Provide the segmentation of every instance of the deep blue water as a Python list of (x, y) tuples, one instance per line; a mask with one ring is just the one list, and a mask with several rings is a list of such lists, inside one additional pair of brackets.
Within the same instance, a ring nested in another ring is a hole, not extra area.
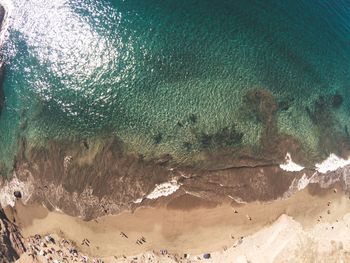
[(116, 136), (123, 141), (128, 151), (140, 153), (149, 157), (170, 154), (179, 161), (187, 161), (203, 151), (226, 147), (248, 147), (259, 148), (264, 124), (256, 116), (252, 116), (245, 101), (246, 92), (256, 89), (268, 91), (279, 106), (275, 117), (279, 133), (294, 136), (310, 155), (325, 155), (334, 150), (324, 143), (324, 137), (331, 141), (342, 137), (350, 142), (348, 131), (350, 111), (350, 2), (339, 0), (328, 1), (312, 0), (259, 1), (255, 0), (176, 0), (115, 1), (79, 0), (15, 0), (5, 4), (9, 10), (8, 27), (2, 50), (6, 63), (6, 76), (4, 86), (6, 98), (6, 106), (0, 118), (0, 159), (9, 168), (17, 151), (19, 138), (25, 137), (29, 145), (44, 145), (51, 139), (78, 141), (84, 139), (97, 142), (100, 138)]

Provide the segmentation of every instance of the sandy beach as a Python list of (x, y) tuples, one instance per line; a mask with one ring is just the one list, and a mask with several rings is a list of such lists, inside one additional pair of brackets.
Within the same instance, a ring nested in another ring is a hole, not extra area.
[[(339, 222), (350, 210), (350, 198), (339, 189), (321, 190), (322, 194), (312, 195), (313, 190), (309, 187), (287, 199), (264, 203), (234, 204), (225, 204), (214, 207), (206, 207), (186, 208), (186, 202), (181, 202), (181, 205), (165, 207), (158, 206), (137, 209), (134, 213), (129, 212), (101, 217), (95, 220), (86, 221), (57, 212), (49, 212), (41, 206), (27, 206), (17, 203), (14, 211), (7, 210), (7, 214), (19, 225), (25, 238), (38, 234), (43, 235), (50, 234), (58, 238), (62, 238), (72, 241), (76, 248), (83, 253), (95, 257), (104, 258), (106, 262), (114, 262), (118, 259), (138, 255), (151, 251), (167, 250), (169, 254), (176, 254), (180, 256), (187, 254), (200, 256), (206, 252), (211, 253), (213, 260), (224, 252), (234, 248), (236, 257), (241, 252), (232, 246), (239, 244), (242, 249), (241, 254), (244, 258), (247, 253), (243, 248), (247, 237), (253, 240), (254, 235), (258, 235), (259, 239), (271, 239), (268, 234), (258, 233), (267, 229), (291, 230), (295, 227), (301, 231), (310, 231), (318, 225)], [(142, 245), (136, 242), (144, 236), (146, 240)], [(81, 243), (85, 238), (90, 242), (89, 246)], [(276, 260), (272, 262), (284, 262)], [(126, 237), (120, 233), (125, 233)]]

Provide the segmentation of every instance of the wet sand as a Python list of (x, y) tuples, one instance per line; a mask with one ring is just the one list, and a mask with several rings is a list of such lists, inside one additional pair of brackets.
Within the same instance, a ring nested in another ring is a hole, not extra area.
[[(350, 199), (338, 189), (335, 193), (333, 189), (323, 191), (321, 195), (311, 195), (308, 188), (288, 198), (267, 203), (231, 204), (226, 204), (214, 207), (199, 203), (193, 208), (193, 202), (178, 202), (174, 199), (169, 207), (163, 207), (159, 205), (155, 207), (139, 208), (134, 213), (124, 212), (118, 215), (110, 215), (101, 217), (96, 220), (86, 221), (57, 212), (49, 212), (41, 206), (27, 206), (17, 203), (13, 216), (22, 230), (24, 237), (28, 237), (37, 234), (52, 234), (74, 241), (79, 250), (89, 255), (99, 257), (119, 256), (124, 255), (129, 256), (153, 250), (167, 249), (171, 253), (177, 253), (181, 255), (184, 253), (197, 254), (214, 251), (221, 251), (225, 246), (229, 247), (236, 242), (231, 236), (238, 237), (250, 235), (270, 225), (283, 214), (289, 215), (307, 229), (317, 224), (320, 217), (322, 222), (333, 222), (350, 212)], [(143, 236), (148, 240), (142, 245), (135, 244), (137, 240)], [(89, 239), (92, 244), (88, 247), (80, 243), (85, 238)], [(122, 237), (119, 232), (124, 232), (129, 238)]]

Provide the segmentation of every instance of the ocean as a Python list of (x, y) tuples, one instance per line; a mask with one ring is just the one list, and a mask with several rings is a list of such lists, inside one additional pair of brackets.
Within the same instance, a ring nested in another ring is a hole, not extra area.
[(300, 146), (302, 151), (313, 160), (325, 158), (331, 153), (340, 154), (350, 146), (350, 2), (345, 0), (289, 0), (281, 1), (263, 0), (176, 0), (112, 0), (106, 1), (88, 0), (2, 0), (9, 16), (3, 29), (1, 55), (5, 64), (5, 77), (3, 85), (6, 103), (0, 117), (0, 164), (4, 172), (12, 170), (21, 141), (25, 140), (28, 147), (44, 146), (51, 141), (81, 142), (93, 144), (114, 136), (123, 142), (125, 152), (137, 154), (147, 159), (170, 155), (178, 163), (189, 164), (204, 153), (230, 149), (237, 152), (241, 149), (249, 149), (257, 154), (263, 151), (265, 142), (280, 136), (292, 137)]

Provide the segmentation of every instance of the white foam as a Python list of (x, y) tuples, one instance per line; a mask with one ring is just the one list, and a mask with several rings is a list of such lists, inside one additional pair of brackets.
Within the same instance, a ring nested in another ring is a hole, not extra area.
[(231, 199), (234, 200), (236, 203), (241, 204), (247, 204), (247, 202), (243, 201), (244, 200), (238, 197), (234, 197), (230, 195), (226, 195)]
[(172, 180), (172, 181), (156, 185), (155, 189), (148, 195), (147, 196), (148, 199), (156, 199), (162, 196), (168, 196), (177, 191), (180, 187), (175, 180)]
[(309, 183), (313, 183), (317, 182), (318, 184), (318, 180), (314, 178), (317, 173), (316, 171), (312, 176), (308, 178), (306, 174), (304, 173), (302, 177), (300, 179), (294, 178), (288, 190), (283, 194), (283, 198), (288, 198), (297, 191), (303, 190), (303, 189), (307, 187)]
[(1, 26), (0, 39), (0, 45), (2, 45), (7, 38), (8, 36), (9, 18), (11, 15), (13, 9), (13, 5), (11, 1), (12, 0), (0, 0), (0, 4), (4, 7), (5, 11), (5, 16)]
[(54, 207), (55, 211), (61, 213), (63, 213), (63, 211), (57, 207)]
[(302, 190), (303, 189), (309, 184), (310, 180), (311, 179), (307, 178), (306, 174), (302, 174), (304, 175), (299, 179), (297, 187), (298, 190)]
[(315, 165), (316, 166), (316, 170), (321, 173), (325, 173), (336, 170), (350, 164), (350, 159), (347, 160), (343, 159), (332, 153), (331, 153), (329, 157), (325, 160), (322, 162)]
[(191, 192), (187, 190), (184, 190), (186, 194), (191, 195), (196, 197), (201, 198), (201, 195), (200, 194), (195, 192)]
[(14, 192), (16, 191), (20, 191), (22, 195), (22, 198), (24, 202), (29, 199), (32, 188), (30, 185), (27, 185), (23, 182), (19, 181), (15, 173), (10, 181), (6, 181), (4, 185), (0, 187), (0, 205), (3, 207), (9, 205), (13, 207), (15, 205), (16, 197), (14, 196)]
[(284, 170), (287, 171), (291, 172), (295, 172), (300, 171), (304, 169), (304, 167), (293, 162), (291, 157), (290, 153), (287, 153), (285, 158), (285, 162), (284, 164), (280, 164), (279, 167)]
[(247, 204), (247, 202), (243, 201), (244, 200), (238, 197), (236, 197), (228, 196), (236, 202), (236, 203), (241, 204)]
[(136, 200), (132, 202), (136, 204), (138, 203), (141, 203), (142, 202), (144, 198), (139, 198)]

